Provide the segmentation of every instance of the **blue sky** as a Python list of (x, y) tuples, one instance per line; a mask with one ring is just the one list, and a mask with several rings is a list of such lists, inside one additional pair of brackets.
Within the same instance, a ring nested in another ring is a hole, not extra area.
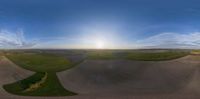
[(3, 48), (200, 48), (200, 11), (199, 0), (128, 0), (0, 0), (0, 47)]

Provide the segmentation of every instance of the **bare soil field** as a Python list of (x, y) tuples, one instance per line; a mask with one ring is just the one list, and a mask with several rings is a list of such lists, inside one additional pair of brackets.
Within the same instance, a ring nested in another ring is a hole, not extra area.
[(3, 56), (0, 62), (0, 84), (1, 88), (0, 91), (1, 99), (148, 99), (199, 99), (200, 87), (199, 82), (200, 84), (200, 66), (200, 61), (199, 63), (200, 56), (187, 56), (182, 58), (169, 61), (161, 61), (157, 62), (153, 61), (141, 61), (119, 60), (86, 60), (82, 63), (76, 67), (66, 71), (61, 72), (57, 74), (61, 82), (65, 88), (78, 93), (79, 95), (75, 96), (57, 97), (32, 97), (18, 96), (10, 94), (6, 92), (2, 89), (2, 85), (9, 83), (14, 82), (27, 77), (34, 73), (21, 68), (17, 66)]
[(5, 91), (2, 87), (5, 83), (6, 84), (11, 83), (16, 81), (21, 80), (27, 77), (28, 77), (33, 74), (33, 72), (23, 69), (20, 67), (19, 67), (6, 58), (7, 57), (1, 56), (0, 65), (0, 94), (1, 98), (4, 97), (8, 97), (12, 96), (11, 97), (13, 96), (11, 95), (6, 92)]
[(199, 97), (198, 95), (200, 92), (200, 80), (199, 76), (200, 66), (199, 56), (192, 56), (191, 55), (177, 59), (168, 61), (141, 61), (119, 60), (86, 60), (78, 66), (69, 70), (62, 72), (58, 73), (59, 78), (64, 87), (81, 95), (112, 96), (120, 97), (121, 96), (128, 96), (133, 95), (132, 97), (136, 96), (141, 95), (142, 97), (147, 96), (147, 97), (152, 95), (152, 97), (161, 96), (165, 95), (174, 97), (179, 97), (183, 95), (192, 97)]

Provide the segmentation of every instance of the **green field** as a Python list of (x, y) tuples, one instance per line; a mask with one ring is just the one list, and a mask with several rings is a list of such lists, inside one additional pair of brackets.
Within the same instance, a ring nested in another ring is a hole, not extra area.
[(8, 58), (16, 64), (24, 68), (32, 71), (41, 72), (56, 72), (68, 69), (72, 67), (73, 66), (71, 62), (67, 59), (63, 57), (54, 55), (46, 54), (29, 53), (11, 53), (5, 56)]
[[(21, 67), (32, 71), (36, 72), (34, 75), (26, 79), (10, 84), (5, 85), (4, 88), (7, 92), (18, 95), (31, 96), (63, 96), (76, 95), (76, 93), (74, 93), (63, 88), (58, 79), (56, 75), (56, 71), (57, 72), (69, 69), (81, 62), (75, 63), (73, 63), (70, 61), (65, 57), (61, 55), (49, 54), (45, 53), (25, 53), (21, 52), (19, 53), (7, 53), (6, 56), (8, 58), (16, 64)], [(143, 51), (124, 51), (126, 52), (120, 51), (103, 51), (100, 50), (96, 51), (91, 51), (87, 53), (84, 54), (88, 55), (86, 59), (101, 59), (105, 60), (114, 59), (126, 59), (130, 60), (149, 61), (158, 61), (169, 60), (179, 58), (187, 55), (191, 53), (190, 52), (184, 51), (165, 51), (161, 52), (157, 51), (152, 52), (150, 51), (147, 52)]]
[[(58, 79), (55, 73), (48, 73), (47, 76), (46, 80), (39, 84), (36, 83), (40, 82), (45, 75), (45, 73), (37, 73), (32, 76), (28, 78), (11, 84), (5, 85), (3, 86), (6, 91), (11, 93), (14, 94), (26, 96), (63, 96), (76, 95), (75, 93), (68, 91), (62, 87), (62, 85), (60, 84)], [(36, 86), (36, 87), (29, 90), (28, 90), (34, 83)]]
[(125, 52), (119, 55), (119, 53), (118, 52), (106, 51), (95, 51), (93, 52), (89, 52), (88, 55), (88, 59), (101, 59), (105, 60), (112, 59), (126, 59), (131, 60), (148, 61), (157, 61), (170, 60), (178, 58), (185, 56), (189, 54), (189, 52), (181, 51), (172, 51), (156, 52), (145, 52), (135, 51), (131, 51)]
[(170, 60), (178, 58), (183, 57), (189, 54), (189, 52), (183, 52), (179, 51), (181, 52), (175, 51), (168, 51), (166, 52), (158, 52), (152, 53), (140, 52), (142, 53), (135, 52), (131, 52), (127, 54), (126, 59), (134, 60), (147, 61), (159, 61)]
[(5, 56), (8, 58), (16, 64), (21, 67), (36, 72), (34, 75), (23, 80), (10, 84), (4, 85), (4, 89), (8, 92), (12, 93), (12, 94), (28, 96), (65, 96), (76, 95), (76, 94), (63, 88), (63, 87), (60, 83), (56, 75), (56, 72), (62, 71), (70, 68), (74, 66), (73, 65), (70, 61), (65, 58), (60, 56), (47, 54), (29, 53), (10, 53)]
[(95, 51), (87, 53), (87, 55), (88, 57), (86, 58), (91, 59), (113, 59), (117, 58), (112, 51)]
[(200, 50), (195, 50), (191, 51), (191, 54), (196, 55), (200, 55)]

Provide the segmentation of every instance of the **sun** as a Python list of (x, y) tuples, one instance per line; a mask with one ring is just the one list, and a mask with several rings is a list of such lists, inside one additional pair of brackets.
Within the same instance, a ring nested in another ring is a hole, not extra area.
[(96, 48), (99, 49), (103, 49), (105, 47), (105, 43), (103, 41), (99, 40), (100, 41), (96, 41)]

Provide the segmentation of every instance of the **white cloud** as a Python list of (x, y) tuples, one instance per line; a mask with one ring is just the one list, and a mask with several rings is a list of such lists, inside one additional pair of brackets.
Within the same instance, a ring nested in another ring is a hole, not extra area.
[(27, 42), (25, 38), (24, 37), (23, 31), (21, 30), (20, 30), (16, 32), (12, 32), (5, 30), (1, 30), (0, 33), (0, 48), (29, 48), (35, 45), (36, 44)]
[[(0, 33), (0, 48), (6, 48), (4, 49), (11, 48), (56, 48), (88, 48), (93, 47), (95, 42), (94, 42), (96, 38), (92, 37), (90, 38), (92, 39), (76, 38), (60, 37), (54, 38), (56, 37), (50, 38), (41, 38), (36, 40), (34, 44), (33, 41), (29, 41), (25, 39), (24, 34), (22, 30), (20, 30), (16, 32), (12, 32), (5, 30), (1, 30)], [(126, 44), (127, 43), (120, 42), (124, 44), (121, 44), (117, 43), (117, 45), (113, 46), (108, 45), (110, 46), (108, 47), (117, 48), (200, 48), (200, 32), (197, 32), (193, 33), (186, 34), (172, 33), (162, 33), (134, 42), (134, 46), (131, 42)], [(37, 40), (37, 44), (36, 42)]]
[(142, 40), (138, 40), (137, 42), (138, 44), (144, 46), (142, 47), (151, 48), (200, 48), (200, 32), (196, 32), (194, 33), (185, 34), (171, 33), (163, 33), (156, 35), (152, 36)]
[[(112, 44), (114, 45), (113, 47), (111, 42), (111, 44), (105, 40), (103, 39), (104, 43), (105, 41), (106, 43), (105, 47), (108, 48), (126, 49), (149, 48), (200, 48), (200, 32), (197, 32), (188, 34), (168, 33), (161, 33), (147, 38), (142, 40), (139, 40), (135, 42), (121, 42)], [(34, 47), (39, 48), (95, 48), (95, 41), (98, 39), (94, 37), (88, 37), (87, 39), (81, 38), (75, 38), (61, 37), (59, 38), (46, 38), (40, 39), (39, 43)]]

